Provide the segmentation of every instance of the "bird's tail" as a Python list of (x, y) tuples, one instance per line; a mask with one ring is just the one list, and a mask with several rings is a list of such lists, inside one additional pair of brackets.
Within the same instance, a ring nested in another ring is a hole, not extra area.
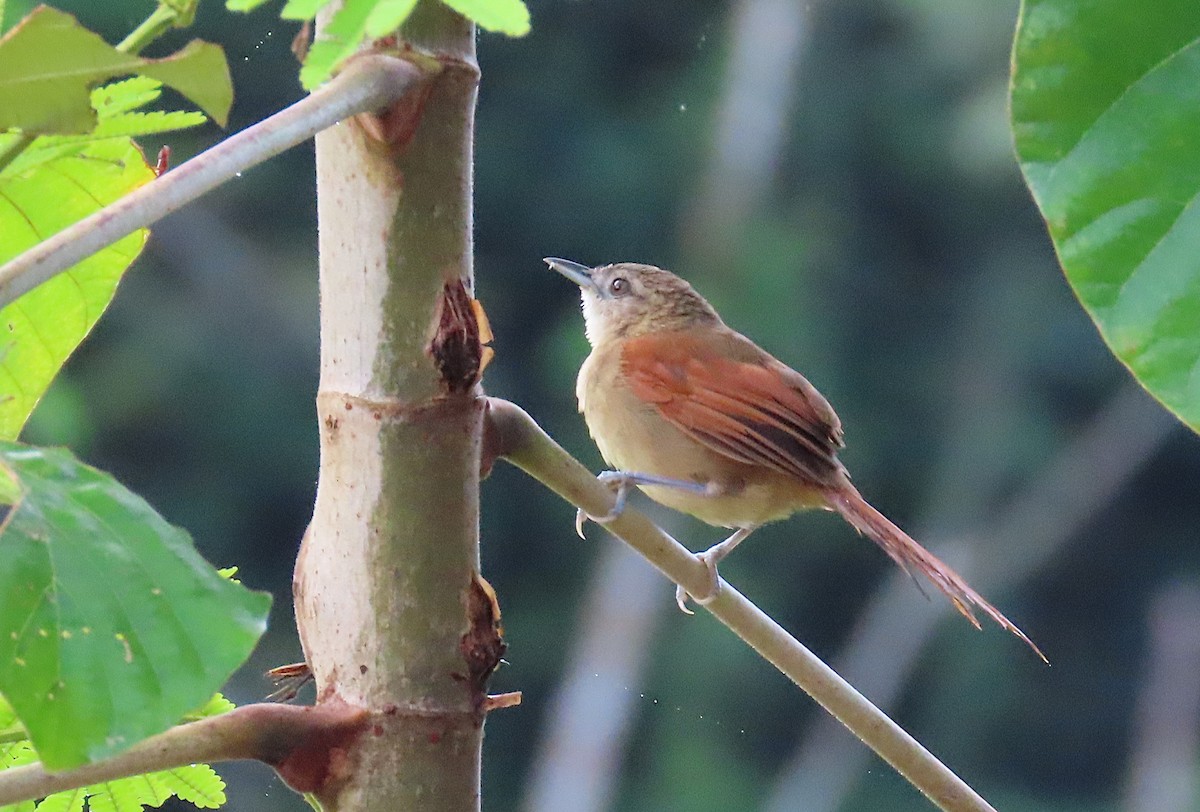
[(1044, 654), (1015, 624), (967, 584), (965, 580), (946, 564), (913, 539), (867, 502), (851, 484), (847, 483), (844, 487), (828, 494), (829, 503), (859, 532), (877, 543), (892, 560), (908, 572), (915, 570), (926, 576), (976, 628), (981, 628), (972, 607), (977, 607), (985, 614), (1026, 643), (1043, 661), (1048, 662)]

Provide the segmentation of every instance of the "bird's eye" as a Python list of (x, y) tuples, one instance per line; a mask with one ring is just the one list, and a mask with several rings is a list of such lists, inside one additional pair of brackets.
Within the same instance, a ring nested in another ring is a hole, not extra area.
[(614, 296), (621, 296), (627, 294), (630, 289), (630, 285), (627, 279), (620, 277), (616, 277), (611, 280), (609, 284), (610, 293)]

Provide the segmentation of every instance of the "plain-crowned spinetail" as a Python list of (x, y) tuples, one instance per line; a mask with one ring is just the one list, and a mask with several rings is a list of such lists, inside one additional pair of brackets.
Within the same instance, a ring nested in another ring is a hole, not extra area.
[[(731, 537), (698, 555), (712, 573), (713, 593), (695, 598), (703, 602), (716, 596), (716, 564), (757, 527), (810, 507), (838, 511), (856, 530), (876, 542), (900, 567), (922, 572), (978, 628), (972, 607), (976, 607), (1042, 654), (1027, 636), (949, 567), (862, 499), (836, 454), (843, 445), (841, 423), (830, 405), (808, 380), (729, 327), (692, 285), (671, 272), (647, 264), (619, 263), (590, 268), (563, 259), (546, 258), (548, 265), (581, 287), (586, 333), (593, 350), (581, 367), (577, 383), (578, 406), (603, 457), (618, 472), (608, 480), (619, 486), (618, 505), (623, 505), (625, 488), (636, 484), (653, 500), (713, 525), (737, 529)], [(676, 597), (683, 609), (687, 596), (680, 587)]]

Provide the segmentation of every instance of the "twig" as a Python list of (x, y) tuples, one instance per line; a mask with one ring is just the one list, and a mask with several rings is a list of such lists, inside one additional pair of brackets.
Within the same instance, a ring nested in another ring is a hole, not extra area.
[[(1000, 515), (987, 539), (973, 545), (938, 545), (937, 550), (987, 593), (999, 593), (1038, 571), (1076, 535), (1080, 527), (1132, 477), (1177, 427), (1177, 422), (1133, 383), (1123, 385), (1082, 434), (1025, 484)], [(892, 576), (867, 607), (849, 646), (837, 657), (840, 671), (860, 676), (860, 683), (883, 708), (895, 703), (938, 621), (946, 615), (945, 607), (920, 599), (902, 577)], [(823, 719), (812, 728), (786, 766), (764, 809), (775, 812), (794, 808), (798, 798), (815, 809), (836, 810), (854, 779), (861, 771), (861, 761), (854, 745)], [(886, 668), (881, 667), (880, 651), (886, 651)]]
[[(31, 764), (0, 771), (0, 807), (120, 778), (169, 769), (193, 763), (253, 759), (268, 763), (287, 774), (289, 759), (301, 752), (305, 757), (303, 767), (311, 768), (320, 762), (313, 757), (321, 746), (329, 744), (345, 733), (354, 734), (365, 725), (366, 713), (345, 705), (326, 704), (320, 707), (302, 707), (272, 704), (255, 704), (241, 707), (224, 714), (177, 726), (143, 741), (114, 757), (66, 771), (50, 773), (39, 763)], [(293, 779), (299, 772), (292, 767)]]
[(352, 61), (340, 75), (307, 97), (271, 117), (236, 134), (170, 172), (51, 237), (0, 267), (0, 307), (137, 229), (148, 226), (233, 177), (350, 116), (384, 107), (417, 85), (424, 76), (421, 70), (400, 58), (372, 55)]
[[(718, 596), (704, 607), (800, 687), (942, 809), (960, 812), (994, 809), (939, 760), (751, 602), (722, 580)], [(603, 515), (613, 507), (614, 495), (545, 433), (522, 409), (507, 401), (491, 398), (489, 402), (489, 445), (498, 455), (530, 474), (566, 500), (594, 515)], [(638, 551), (669, 578), (689, 591), (705, 591), (706, 569), (695, 556), (634, 509), (628, 508), (604, 527)]]

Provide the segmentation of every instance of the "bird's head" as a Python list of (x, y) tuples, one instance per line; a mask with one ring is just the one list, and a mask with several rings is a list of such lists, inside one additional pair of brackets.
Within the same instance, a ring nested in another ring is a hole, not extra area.
[(609, 339), (632, 337), (656, 332), (682, 330), (701, 325), (717, 325), (722, 323), (714, 309), (689, 283), (673, 273), (651, 265), (635, 263), (616, 263), (590, 268), (568, 260), (545, 258), (547, 265), (580, 286), (586, 333), (593, 348)]

